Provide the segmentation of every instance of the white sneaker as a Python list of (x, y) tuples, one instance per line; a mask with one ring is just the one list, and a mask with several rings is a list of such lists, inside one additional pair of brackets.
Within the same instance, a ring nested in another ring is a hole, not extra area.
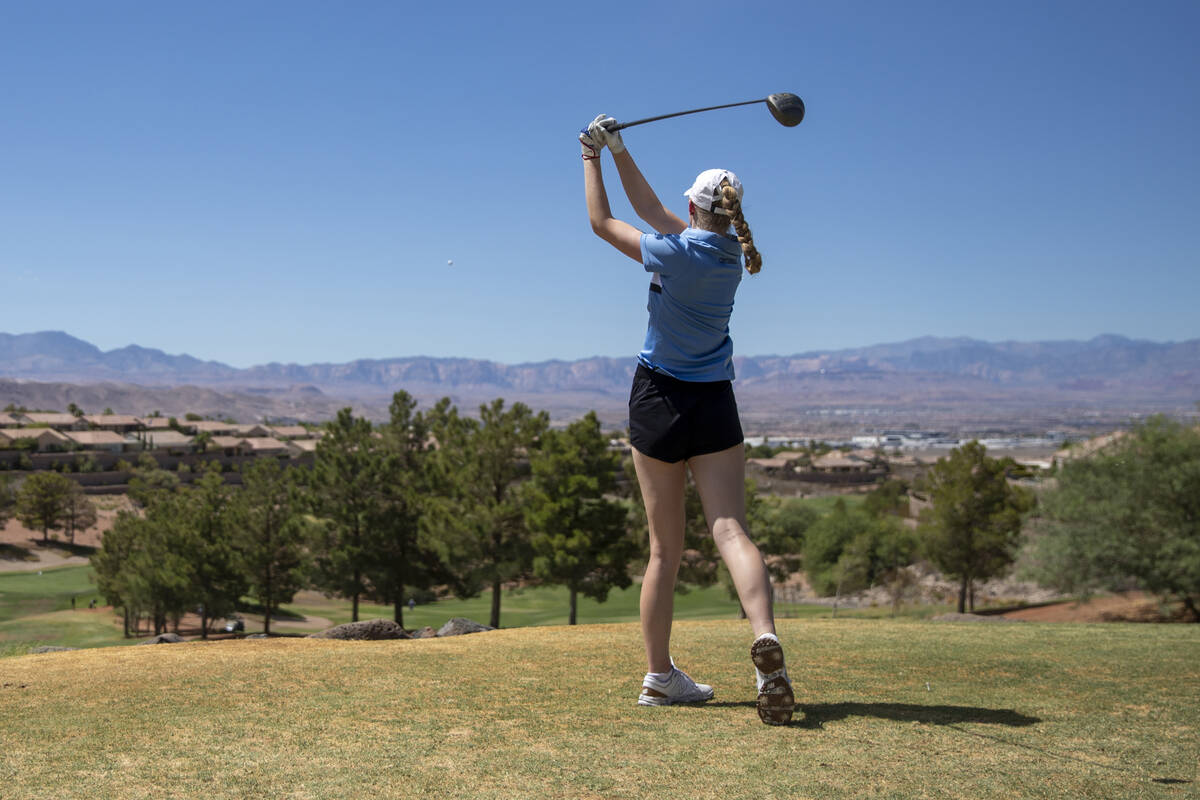
[(638, 705), (649, 706), (660, 706), (674, 704), (704, 702), (713, 698), (715, 692), (711, 686), (697, 683), (685, 673), (677, 668), (672, 661), (672, 669), (668, 679), (664, 681), (658, 680), (648, 673), (643, 681), (643, 687), (638, 699)]
[(786, 670), (782, 648), (777, 638), (765, 634), (754, 641), (751, 650), (751, 657), (756, 670), (757, 698), (757, 708), (760, 718), (764, 723), (772, 725), (786, 725), (792, 718), (795, 703), (794, 696)]

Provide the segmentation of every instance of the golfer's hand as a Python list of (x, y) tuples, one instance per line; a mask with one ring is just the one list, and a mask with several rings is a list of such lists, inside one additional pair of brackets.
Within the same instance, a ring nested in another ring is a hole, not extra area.
[(599, 141), (615, 155), (625, 151), (625, 147), (619, 131), (608, 129), (617, 126), (617, 121), (610, 116), (600, 114), (589, 126), (589, 133), (593, 139)]
[(595, 124), (594, 122), (582, 129), (578, 137), (581, 144), (581, 157), (585, 160), (592, 160), (600, 157), (600, 153), (603, 148), (605, 143), (593, 134), (593, 128)]

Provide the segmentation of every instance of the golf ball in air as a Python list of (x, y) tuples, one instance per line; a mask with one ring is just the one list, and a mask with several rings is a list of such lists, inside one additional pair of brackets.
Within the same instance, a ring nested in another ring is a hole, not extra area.
[(452, 261), (454, 260), (448, 260), (447, 263), (448, 266), (452, 266), (454, 262)]

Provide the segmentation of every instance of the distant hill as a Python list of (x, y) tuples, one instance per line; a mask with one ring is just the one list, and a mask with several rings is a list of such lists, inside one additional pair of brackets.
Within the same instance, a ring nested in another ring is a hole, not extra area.
[[(737, 357), (738, 389), (744, 420), (823, 424), (822, 415), (879, 416), (881, 425), (929, 416), (1024, 419), (1095, 413), (1108, 417), (1158, 411), (1189, 411), (1200, 398), (1200, 339), (1163, 344), (1108, 334), (1087, 341), (989, 342), (967, 338), (923, 338), (868, 347), (777, 356)], [(146, 388), (188, 385), (257, 400), (227, 404), (268, 407), (285, 400), (293, 417), (304, 418), (310, 400), (315, 415), (344, 400), (380, 412), (391, 393), (401, 388), (424, 400), (447, 395), (466, 408), (498, 396), (523, 401), (566, 418), (595, 407), (614, 420), (622, 414), (634, 365), (633, 357), (605, 357), (508, 365), (479, 359), (415, 357), (358, 360), (337, 364), (265, 364), (244, 369), (134, 345), (107, 352), (60, 331), (25, 334), (0, 334), (0, 376), (27, 381), (87, 384), (107, 382)], [(7, 403), (17, 384), (0, 385), (0, 401)]]

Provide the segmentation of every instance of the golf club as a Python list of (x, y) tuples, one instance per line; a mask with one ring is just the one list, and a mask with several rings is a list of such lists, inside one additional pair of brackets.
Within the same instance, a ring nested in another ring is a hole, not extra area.
[(805, 107), (800, 97), (790, 93), (774, 93), (765, 98), (671, 113), (618, 124), (608, 130), (617, 131), (633, 126), (678, 116), (719, 109), (765, 102), (774, 118), (781, 124), (787, 127), (794, 127), (804, 119)]

